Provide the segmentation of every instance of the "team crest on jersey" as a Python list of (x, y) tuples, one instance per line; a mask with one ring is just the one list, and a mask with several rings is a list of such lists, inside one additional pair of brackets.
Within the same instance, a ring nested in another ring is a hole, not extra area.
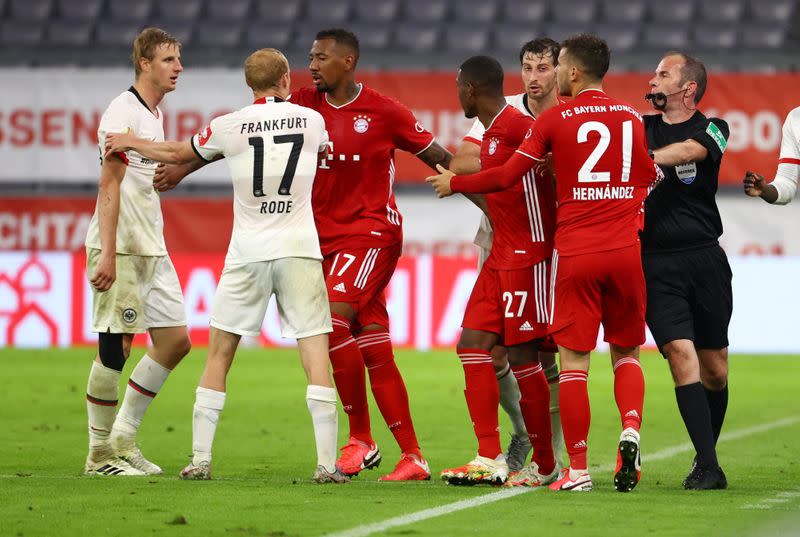
[(689, 163), (683, 164), (675, 166), (675, 170), (677, 175), (681, 182), (685, 184), (691, 184), (695, 180), (697, 173), (696, 163), (691, 162)]
[(360, 115), (355, 117), (354, 118), (354, 132), (361, 134), (367, 132), (371, 118), (366, 116)]
[(491, 138), (489, 142), (488, 150), (488, 154), (490, 155), (494, 155), (497, 149), (499, 142), (500, 141), (496, 138)]
[(210, 125), (207, 125), (201, 132), (198, 137), (198, 141), (200, 146), (204, 146), (208, 141), (212, 135), (212, 131)]

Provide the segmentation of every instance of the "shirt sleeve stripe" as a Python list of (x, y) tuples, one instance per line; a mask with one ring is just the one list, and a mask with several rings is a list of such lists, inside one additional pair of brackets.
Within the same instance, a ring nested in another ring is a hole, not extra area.
[(787, 158), (780, 158), (778, 162), (780, 163), (778, 164), (791, 164), (800, 165), (800, 159), (792, 158)]
[(422, 149), (413, 155), (418, 156), (432, 146), (432, 144), (436, 141), (435, 137), (432, 137), (431, 141)]
[(518, 149), (515, 152), (520, 154), (533, 160), (540, 161), (544, 160), (543, 159), (539, 158), (537, 158)]
[(213, 161), (204, 157), (199, 151), (195, 145), (194, 141), (194, 137), (193, 136), (190, 140), (190, 142), (191, 146), (196, 155), (205, 162), (209, 163)]
[(464, 136), (463, 141), (470, 142), (475, 144), (479, 146), (483, 143), (482, 142), (476, 138), (475, 138), (471, 136), (468, 135)]

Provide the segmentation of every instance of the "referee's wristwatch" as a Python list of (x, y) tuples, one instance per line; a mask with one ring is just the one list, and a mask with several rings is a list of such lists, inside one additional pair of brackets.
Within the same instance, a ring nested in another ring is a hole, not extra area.
[(654, 159), (654, 151), (652, 149), (648, 149), (648, 155), (653, 161)]

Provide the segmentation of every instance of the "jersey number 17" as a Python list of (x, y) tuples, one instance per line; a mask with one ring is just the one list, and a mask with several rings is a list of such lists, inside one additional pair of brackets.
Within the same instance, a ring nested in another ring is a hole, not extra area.
[[(286, 165), (283, 176), (278, 189), (278, 194), (283, 195), (290, 195), (290, 190), (296, 171), (298, 162), (304, 142), (304, 138), (303, 134), (287, 134), (273, 136), (273, 144), (280, 144), (291, 143), (292, 147)], [(254, 147), (253, 188), (253, 195), (256, 197), (262, 197), (266, 196), (263, 189), (264, 159), (264, 139), (261, 137), (250, 137), (248, 140), (250, 145)]]

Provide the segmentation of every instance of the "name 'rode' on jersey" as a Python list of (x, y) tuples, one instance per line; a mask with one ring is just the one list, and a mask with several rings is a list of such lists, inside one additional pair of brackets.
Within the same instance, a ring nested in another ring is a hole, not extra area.
[(313, 216), (311, 201), (319, 152), (324, 151), (328, 144), (328, 138), (323, 118), (317, 112), (273, 97), (257, 99), (254, 104), (214, 119), (207, 127), (192, 138), (192, 147), (200, 158), (209, 162), (219, 155), (224, 155), (229, 167), (234, 187), (234, 224), (225, 264), (240, 264), (289, 257), (322, 258)]
[(434, 137), (419, 124), (410, 110), (395, 100), (362, 85), (354, 98), (344, 105), (336, 106), (328, 103), (327, 94), (312, 87), (302, 88), (290, 97), (292, 102), (318, 111), (324, 119), (330, 136), (327, 158), (319, 163), (314, 189), (314, 213), (323, 254), (327, 255), (345, 248), (380, 247), (402, 243), (402, 219), (396, 205), (393, 190), (395, 171), (394, 153), (397, 148), (418, 155), (433, 143)]
[(643, 224), (643, 203), (649, 188), (656, 180), (656, 167), (648, 154), (646, 137), (642, 116), (629, 105), (610, 97), (600, 90), (590, 89), (579, 93), (572, 101), (547, 110), (538, 118), (530, 135), (518, 149), (518, 153), (536, 160), (544, 159), (548, 152), (552, 152), (554, 161), (558, 204), (555, 246), (561, 256), (577, 255), (626, 247), (638, 242), (638, 233)]

